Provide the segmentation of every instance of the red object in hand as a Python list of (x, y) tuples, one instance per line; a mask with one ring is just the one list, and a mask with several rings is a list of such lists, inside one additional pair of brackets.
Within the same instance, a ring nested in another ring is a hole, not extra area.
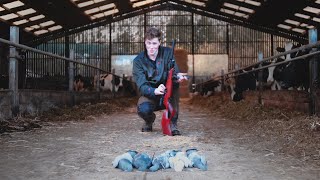
[(173, 87), (172, 78), (174, 70), (174, 68), (171, 68), (169, 72), (166, 84), (166, 94), (165, 92), (163, 103), (166, 108), (163, 114), (161, 123), (163, 134), (166, 135), (172, 136), (170, 124), (172, 119), (174, 116), (176, 112), (176, 111), (172, 106), (170, 102), (170, 99), (172, 95), (172, 89)]

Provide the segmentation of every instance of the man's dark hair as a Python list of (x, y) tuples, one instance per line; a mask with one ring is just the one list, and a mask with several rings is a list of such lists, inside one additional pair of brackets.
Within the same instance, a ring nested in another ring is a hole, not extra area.
[(146, 32), (145, 37), (145, 41), (146, 39), (150, 40), (154, 38), (158, 38), (160, 42), (161, 38), (161, 36), (162, 34), (160, 30), (154, 27), (151, 27), (147, 29)]

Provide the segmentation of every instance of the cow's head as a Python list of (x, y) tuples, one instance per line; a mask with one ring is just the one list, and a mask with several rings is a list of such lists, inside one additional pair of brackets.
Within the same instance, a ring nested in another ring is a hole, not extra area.
[(113, 81), (112, 79), (112, 84), (114, 84), (115, 88), (115, 92), (117, 92), (121, 86), (122, 87), (123, 87), (122, 78), (120, 78), (120, 77), (115, 75)]

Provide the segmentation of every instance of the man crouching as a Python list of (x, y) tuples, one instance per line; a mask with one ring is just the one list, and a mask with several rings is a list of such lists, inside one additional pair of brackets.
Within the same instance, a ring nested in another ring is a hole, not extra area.
[[(166, 89), (165, 85), (167, 80), (168, 73), (170, 69), (169, 66), (171, 62), (171, 55), (172, 49), (168, 47), (161, 46), (161, 31), (155, 28), (148, 28), (145, 35), (145, 51), (141, 52), (133, 61), (133, 77), (136, 83), (138, 88), (141, 95), (138, 101), (138, 105), (137, 109), (138, 115), (146, 122), (142, 128), (143, 132), (152, 132), (152, 125), (155, 120), (156, 116), (154, 112), (155, 111), (164, 109), (163, 103), (159, 101), (161, 101)], [(176, 63), (174, 63), (175, 73), (175, 77), (178, 77), (177, 81), (173, 83), (172, 101), (171, 101), (173, 108), (177, 111), (171, 121), (171, 131), (172, 135), (181, 135), (180, 131), (178, 130), (177, 123), (179, 112), (179, 83), (188, 79), (180, 73), (178, 67)]]

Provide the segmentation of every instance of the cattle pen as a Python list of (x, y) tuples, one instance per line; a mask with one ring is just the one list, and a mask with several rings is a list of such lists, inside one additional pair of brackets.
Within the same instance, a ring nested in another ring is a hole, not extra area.
[[(1, 0), (0, 7), (0, 179), (40, 179), (122, 179), (182, 180), (243, 179), (305, 179), (320, 180), (320, 39), (318, 34), (320, 25), (320, 0), (277, 0), (105, 0)], [(152, 103), (146, 102), (146, 107), (141, 106), (142, 96), (149, 95), (158, 100), (160, 109), (151, 114), (146, 112), (153, 109)], [(160, 29), (159, 37), (149, 40), (150, 28)], [(173, 80), (174, 99), (168, 98)], [(166, 65), (167, 54), (170, 50), (170, 63)], [(168, 70), (176, 73), (171, 80)], [(178, 77), (183, 77), (185, 81), (178, 83)], [(161, 83), (170, 88), (165, 90)], [(176, 106), (177, 99), (180, 106)]]

